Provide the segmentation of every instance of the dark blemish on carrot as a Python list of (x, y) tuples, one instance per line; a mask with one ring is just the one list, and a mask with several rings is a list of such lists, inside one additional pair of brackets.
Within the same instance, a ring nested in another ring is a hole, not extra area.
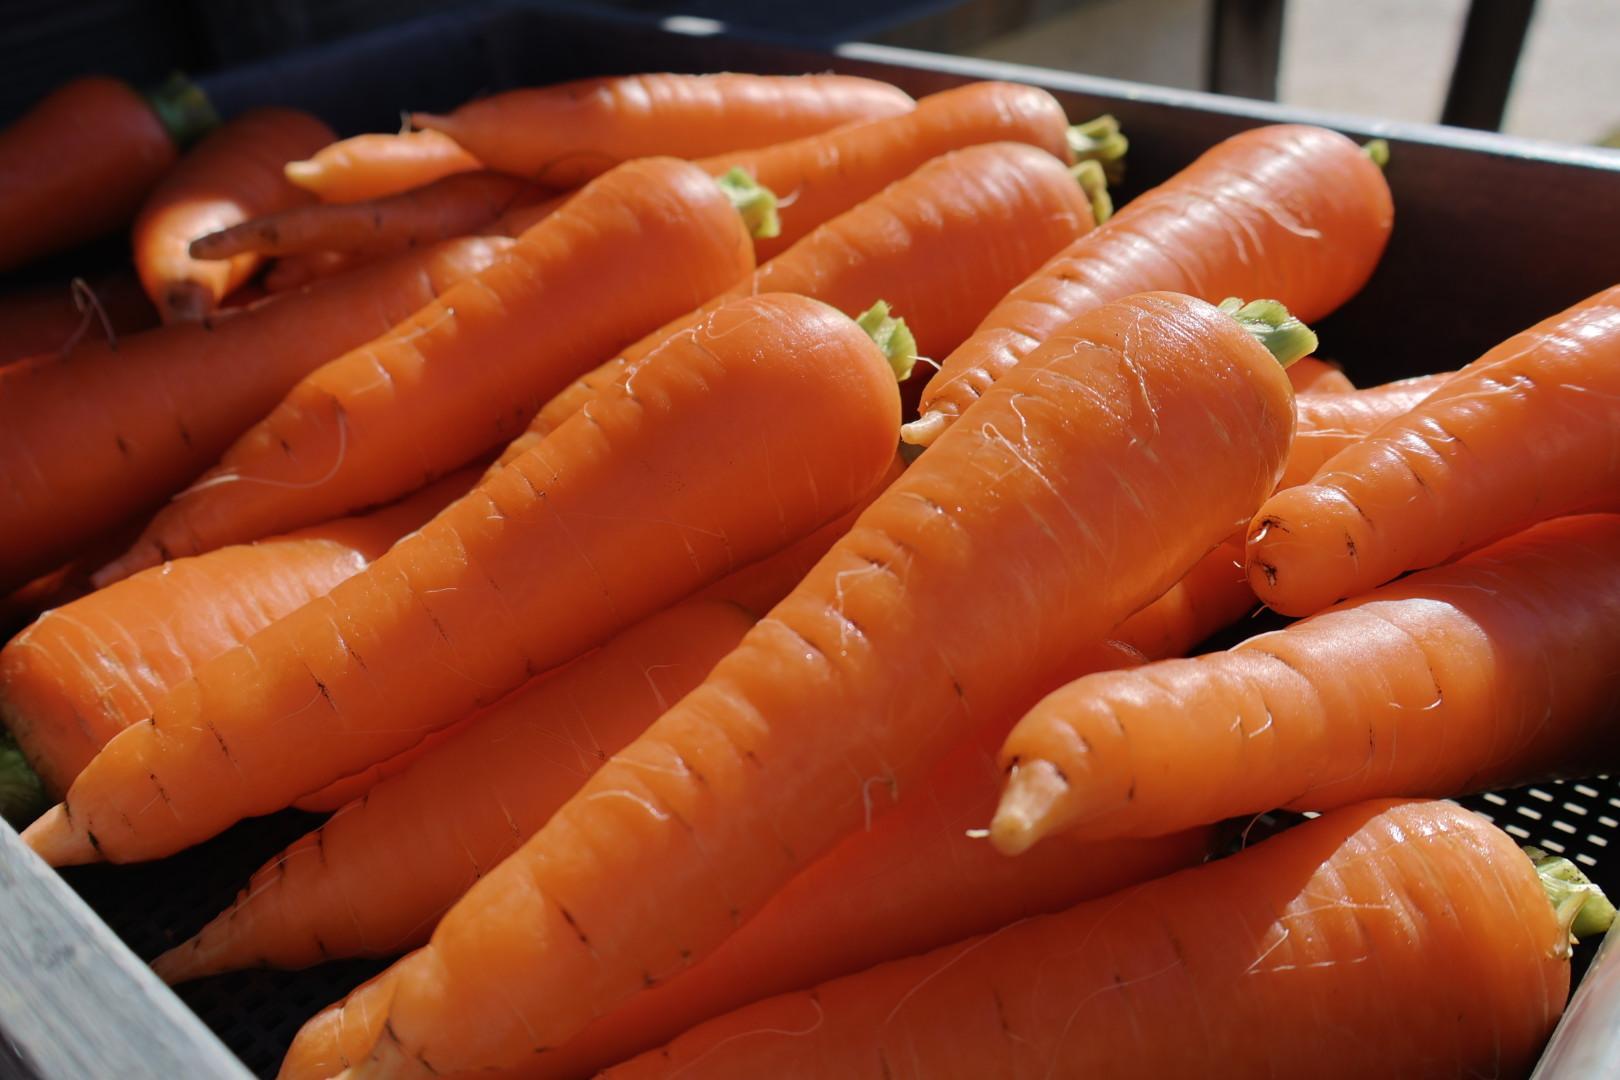
[(98, 856), (105, 858), (100, 842), (93, 831), (86, 829), (86, 836), (89, 843)]
[(1256, 565), (1261, 571), (1267, 582), (1268, 586), (1275, 586), (1277, 581), (1277, 569), (1274, 565), (1261, 561), (1257, 561)]
[(582, 944), (590, 948), (590, 941), (577, 922), (568, 910), (560, 905), (558, 905), (558, 911), (576, 935)]
[(225, 741), (215, 725), (210, 722), (205, 721), (205, 725), (213, 735), (223, 754), (229, 760), (235, 761)]
[(1251, 541), (1260, 542), (1272, 529), (1288, 535), (1291, 531), (1282, 519), (1272, 516), (1266, 516), (1259, 521), (1251, 532), (1249, 537)]
[(189, 448), (193, 445), (192, 437), (189, 431), (183, 422), (177, 419), (176, 424), (179, 436), (186, 447)]
[(166, 791), (153, 771), (149, 771), (148, 775), (152, 784), (165, 804), (172, 807), (172, 802)]
[(126, 458), (132, 456), (132, 451), (130, 446), (126, 440), (120, 435), (115, 435), (115, 441), (116, 445), (121, 454)]

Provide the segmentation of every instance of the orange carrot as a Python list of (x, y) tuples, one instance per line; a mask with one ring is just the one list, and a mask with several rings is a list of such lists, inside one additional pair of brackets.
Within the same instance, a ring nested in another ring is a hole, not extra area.
[(422, 187), (365, 202), (295, 207), (245, 221), (195, 239), (189, 248), (193, 258), (219, 260), (247, 253), (278, 256), (334, 251), (355, 255), (376, 255), (399, 251), (475, 232), (521, 202), (537, 200), (539, 193), (529, 182), (502, 174), (480, 171), (455, 174)]
[(386, 197), (426, 185), (450, 175), (481, 169), (479, 161), (446, 136), (433, 130), (392, 134), (368, 133), (335, 142), (318, 150), (306, 160), (287, 162), (283, 173), (290, 182), (317, 196), (325, 204), (353, 203)]
[(1353, 392), (1356, 388), (1338, 366), (1314, 357), (1305, 357), (1288, 367), (1288, 374), (1296, 395), (1304, 393), (1340, 393)]
[(1159, 187), (1134, 199), (1103, 228), (1081, 238), (1007, 295), (967, 341), (949, 356), (925, 389), (920, 404), (921, 418), (905, 427), (906, 441), (925, 445), (1055, 329), (1082, 312), (1129, 293), (1147, 289), (1172, 289), (1215, 301), (1231, 295), (1274, 297), (1307, 322), (1323, 316), (1352, 296), (1368, 278), (1387, 242), (1393, 215), (1389, 191), (1379, 168), (1349, 139), (1321, 128), (1276, 124), (1228, 138)]
[(653, 616), (565, 667), (531, 681), (474, 717), (429, 755), (382, 781), (324, 825), (293, 843), (256, 873), (234, 903), (199, 932), (153, 961), (154, 970), (170, 983), (250, 966), (298, 968), (341, 957), (393, 955), (425, 943), (437, 919), (475, 880), (519, 847), (580, 785), (585, 777), (696, 685), (754, 622), (730, 604), (697, 601)]
[(1297, 422), (1295, 436), (1280, 488), (1306, 483), (1325, 462), (1341, 450), (1362, 440), (1387, 422), (1410, 411), (1445, 382), (1451, 372), (1411, 378), (1347, 393), (1310, 392), (1296, 397)]
[(145, 200), (135, 221), (132, 238), (136, 268), (146, 292), (165, 322), (197, 320), (216, 308), (224, 297), (254, 274), (262, 260), (248, 254), (221, 261), (193, 259), (187, 248), (195, 238), (242, 221), (310, 201), (308, 195), (283, 179), (282, 165), (332, 141), (332, 132), (313, 116), (289, 109), (265, 108), (242, 114), (207, 137), (168, 173)]
[(831, 130), (848, 123), (909, 112), (915, 103), (896, 87), (872, 80), (839, 75), (769, 76), (730, 73), (709, 75), (652, 74), (588, 79), (546, 87), (514, 90), (466, 104), (446, 116), (412, 113), (413, 125), (444, 133), (489, 168), (563, 189), (576, 186), (622, 162), (641, 157), (667, 155), (694, 158), (758, 147)]
[(69, 560), (101, 534), (144, 512), (195, 478), (302, 377), (328, 359), (379, 334), (462, 279), (491, 265), (512, 243), (502, 239), (472, 238), (386, 261), (216, 321), (164, 328), (120, 338), (116, 346), (87, 339), (69, 354), (43, 363), (11, 365), (0, 379), (0, 519), (0, 591), (11, 589)]
[(238, 439), (213, 469), (159, 512), (132, 550), (96, 576), (99, 585), (167, 558), (268, 535), (384, 501), (462, 465), (513, 437), (545, 401), (599, 358), (744, 279), (753, 266), (749, 232), (732, 201), (758, 192), (724, 187), (688, 163), (664, 157), (629, 162), (598, 179), (563, 209), (520, 238), (505, 259), (448, 292), (381, 336), (327, 363), (300, 382), (272, 412)]
[(1620, 517), (1594, 516), (1549, 522), (1446, 566), (1421, 572), (1285, 628), (1253, 638), (1227, 652), (1083, 678), (1049, 695), (1018, 724), (1002, 751), (1011, 773), (992, 831), (998, 848), (1012, 854), (1057, 831), (1073, 830), (1088, 838), (1152, 834), (1276, 807), (1324, 809), (1379, 795), (1455, 796), (1486, 788), (1514, 786), (1570, 769), (1591, 773), (1620, 758), (1620, 737), (1611, 732), (1620, 690), (1612, 676), (1620, 662)]
[(1483, 818), (1452, 803), (1365, 803), (1299, 826), (1229, 858), (951, 946), (748, 1007), (697, 1028), (666, 1047), (602, 1074), (605, 1080), (701, 1075), (706, 1080), (766, 1077), (1099, 1077), (1280, 1076), (1356, 1080), (1371, 1076), (1526, 1076), (1563, 1009), (1569, 985), (1571, 906), (1554, 874), (1544, 877), (1511, 839)]
[(1541, 520), (1573, 512), (1620, 511), (1620, 288), (1618, 284), (1504, 341), (1456, 373), (1414, 409), (1324, 463), (1310, 482), (1278, 494), (1261, 508), (1251, 525), (1247, 558), (1251, 583), (1263, 601), (1284, 614), (1304, 615), (1388, 581), (1404, 571), (1435, 565)]
[[(1092, 205), (1061, 162), (1041, 150), (1022, 144), (992, 143), (942, 155), (859, 206), (831, 220), (764, 266), (727, 296), (775, 290), (811, 295), (847, 312), (861, 311), (882, 296), (915, 328), (917, 351), (924, 356), (941, 356), (957, 344), (1010, 287), (1073, 238), (1094, 227)], [(703, 316), (701, 309), (647, 335), (548, 401), (530, 423), (528, 434), (500, 458), (508, 461), (576, 412), (605, 387), (626, 381), (642, 358), (671, 333)], [(963, 269), (962, 252), (974, 252), (971, 267)]]
[(173, 165), (182, 147), (217, 123), (207, 99), (196, 86), (179, 76), (146, 98), (121, 81), (103, 77), (80, 77), (61, 86), (0, 133), (0, 271), (14, 269), (40, 256), (72, 247), (125, 225), (153, 187)]
[(697, 329), (672, 339), (643, 369), (633, 394), (623, 390), (487, 481), (353, 578), (204, 666), (160, 703), (151, 719), (124, 730), (83, 771), (62, 802), (29, 829), (30, 842), (53, 862), (142, 860), (172, 853), (250, 815), (278, 809), (310, 791), (387, 757), (735, 568), (786, 545), (842, 513), (869, 490), (894, 458), (899, 396), (887, 358), (859, 326), (826, 306), (803, 298), (769, 295), (728, 304)]
[(400, 537), (466, 491), (474, 477), (464, 472), (390, 508), (360, 518), (333, 522), (249, 546), (232, 547), (157, 567), (45, 613), (0, 652), (0, 718), (51, 792), (59, 797), (103, 744), (126, 727), (150, 715), (155, 704), (203, 663), (241, 643), (266, 626), (361, 570)]
[[(863, 823), (875, 785), (899, 801), (983, 718), (1006, 714), (1060, 671), (1064, 661), (1167, 589), (1275, 485), (1292, 429), (1291, 392), (1282, 369), (1236, 320), (1201, 301), (1152, 293), (1095, 310), (1052, 339), (975, 410), (974, 417), (895, 480), (810, 574), (697, 688), (593, 776), (519, 852), (482, 879), (446, 916), (394, 988), (383, 1035), (354, 1076), (422, 1075), (530, 1060), (537, 1048), (558, 1045), (649, 983), (667, 979), (708, 954), (794, 875)], [(627, 890), (631, 877), (660, 882), (657, 890)]]
[(70, 283), (48, 285), (0, 296), (0, 326), (5, 329), (0, 341), (0, 366), (34, 356), (50, 356), (64, 352), (83, 340), (116, 341), (123, 336), (158, 325), (158, 317), (132, 272), (112, 272), (89, 279), (77, 278)]

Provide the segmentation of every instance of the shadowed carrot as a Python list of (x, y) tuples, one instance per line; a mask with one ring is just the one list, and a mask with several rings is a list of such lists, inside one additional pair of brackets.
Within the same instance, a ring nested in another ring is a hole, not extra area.
[(385, 197), (423, 186), (453, 174), (481, 169), (480, 163), (448, 137), (432, 130), (392, 134), (368, 133), (337, 141), (317, 151), (305, 160), (287, 162), (283, 174), (292, 183), (316, 195), (324, 203), (352, 203)]
[(52, 356), (69, 350), (83, 340), (115, 342), (128, 334), (153, 327), (158, 323), (157, 314), (131, 272), (123, 271), (0, 295), (0, 327), (5, 328), (0, 340), (0, 370), (10, 362), (38, 356)]

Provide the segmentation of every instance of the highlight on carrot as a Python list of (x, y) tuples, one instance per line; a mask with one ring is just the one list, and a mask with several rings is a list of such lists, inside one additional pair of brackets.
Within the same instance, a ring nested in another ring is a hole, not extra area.
[(0, 516), (0, 592), (11, 591), (95, 547), (97, 539), (152, 509), (196, 478), (312, 369), (383, 332), (465, 278), (494, 264), (511, 246), (509, 239), (470, 238), (385, 260), (231, 316), (119, 337), (116, 344), (86, 338), (70, 354), (4, 368), (0, 405)]
[[(1101, 643), (1122, 620), (1166, 591), (1271, 490), (1280, 472), (1293, 425), (1291, 392), (1281, 366), (1236, 319), (1206, 303), (1172, 294), (1146, 294), (1093, 311), (1056, 335), (977, 407), (973, 418), (906, 470), (801, 582), (696, 689), (605, 765), (521, 849), (467, 892), (395, 981), (383, 1036), (354, 1075), (414, 1075), (530, 1061), (537, 1047), (560, 1045), (619, 1002), (707, 956), (792, 877), (864, 823), (874, 787), (914, 799), (914, 785), (985, 717), (1009, 713), (1057, 673), (1078, 647)], [(630, 869), (659, 883), (656, 918), (647, 917), (648, 896), (621, 887)], [(1115, 410), (1117, 400), (1153, 401), (1153, 409)]]
[(544, 87), (512, 90), (465, 104), (446, 116), (413, 112), (412, 125), (443, 133), (489, 168), (559, 188), (574, 187), (623, 162), (640, 157), (666, 155), (695, 158), (754, 148), (828, 131), (852, 122), (909, 112), (915, 104), (904, 92), (883, 82), (843, 75), (776, 76), (743, 74), (689, 75), (658, 73), (588, 79)]
[(1164, 184), (1135, 198), (1103, 227), (1081, 237), (1006, 295), (966, 341), (946, 358), (923, 391), (919, 418), (904, 428), (905, 441), (927, 446), (984, 392), (1059, 326), (1085, 311), (1133, 292), (1161, 288), (1188, 293), (1213, 302), (1230, 295), (1274, 297), (1307, 322), (1320, 318), (1354, 295), (1369, 277), (1387, 242), (1393, 219), (1391, 197), (1382, 173), (1354, 143), (1333, 131), (1301, 125), (1273, 125), (1247, 131), (1223, 141)]
[[(1204, 1074), (1216, 1053), (1222, 1074), (1346, 1078), (1404, 1075), (1527, 1075), (1562, 1013), (1570, 984), (1571, 924), (1592, 900), (1567, 892), (1554, 871), (1541, 872), (1507, 835), (1479, 815), (1450, 803), (1371, 802), (1335, 811), (1218, 861), (952, 946), (748, 1007), (690, 1031), (666, 1047), (601, 1074), (608, 1080), (701, 1075), (707, 1080), (792, 1075), (877, 1076), (887, 1064), (916, 1076), (1184, 1076)], [(1189, 1033), (1188, 1017), (1198, 1018), (1208, 1038)]]
[(357, 203), (382, 198), (418, 188), (457, 173), (482, 169), (481, 163), (444, 134), (434, 131), (408, 131), (395, 134), (368, 133), (330, 143), (304, 160), (287, 162), (283, 170), (287, 180), (317, 196), (325, 204)]
[(178, 74), (145, 97), (121, 80), (99, 76), (78, 77), (63, 84), (0, 132), (0, 271), (15, 269), (39, 257), (74, 247), (125, 225), (186, 146), (218, 123), (217, 117), (202, 90)]
[(212, 469), (159, 512), (130, 551), (96, 575), (98, 585), (156, 563), (166, 555), (191, 554), (284, 531), (386, 501), (465, 464), (516, 436), (544, 402), (603, 356), (741, 282), (754, 267), (750, 237), (735, 202), (758, 205), (753, 184), (719, 185), (695, 166), (671, 158), (646, 158), (613, 169), (517, 241), (504, 259), (440, 296), (384, 334), (321, 366), (292, 388), (278, 406), (239, 437)]
[(195, 321), (217, 308), (222, 299), (252, 276), (262, 263), (257, 256), (243, 255), (224, 260), (195, 260), (187, 250), (195, 238), (245, 220), (309, 201), (309, 195), (286, 181), (281, 170), (287, 160), (300, 157), (332, 141), (331, 129), (309, 114), (285, 108), (261, 108), (239, 115), (206, 137), (165, 175), (142, 204), (131, 233), (135, 264), (145, 290), (165, 322)]
[(1375, 796), (1452, 796), (1531, 782), (1572, 770), (1597, 771), (1620, 759), (1620, 738), (1611, 731), (1620, 693), (1612, 674), (1620, 664), (1620, 515), (1552, 520), (1442, 567), (1426, 570), (1222, 653), (1085, 677), (1047, 696), (1019, 722), (1002, 749), (1009, 780), (990, 832), (998, 848), (1013, 855), (1053, 832), (1070, 831), (1089, 838), (1152, 834), (1280, 807), (1317, 811)]
[(1506, 340), (1457, 372), (1408, 413), (1324, 463), (1311, 481), (1275, 496), (1262, 507), (1250, 525), (1248, 559), (1251, 583), (1264, 603), (1285, 614), (1304, 615), (1363, 592), (1408, 571), (1434, 565), (1550, 517), (1572, 513), (1620, 511), (1620, 453), (1615, 452), (1615, 432), (1620, 429), (1620, 288), (1617, 284)]
[(739, 566), (791, 544), (858, 502), (892, 464), (899, 420), (898, 391), (887, 358), (853, 321), (813, 299), (771, 294), (737, 300), (664, 345), (638, 373), (633, 392), (622, 388), (453, 504), (361, 572), (200, 668), (164, 698), (150, 718), (121, 732), (87, 765), (60, 804), (29, 827), (26, 841), (54, 864), (151, 859), (177, 851), (249, 816), (280, 809), (306, 793), (383, 760)]

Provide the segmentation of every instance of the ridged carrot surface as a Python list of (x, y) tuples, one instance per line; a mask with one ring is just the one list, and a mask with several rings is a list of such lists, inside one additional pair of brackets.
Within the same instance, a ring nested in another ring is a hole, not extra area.
[(906, 440), (926, 444), (1053, 331), (1084, 311), (1133, 292), (1160, 288), (1184, 292), (1215, 302), (1229, 296), (1278, 299), (1306, 323), (1331, 311), (1361, 289), (1383, 251), (1394, 219), (1390, 194), (1380, 169), (1349, 139), (1323, 128), (1273, 124), (1225, 140), (1162, 185), (1132, 200), (1102, 228), (1076, 241), (1006, 296), (961, 346), (948, 355), (920, 398), (921, 419), (906, 428)]
[(1547, 518), (1570, 513), (1620, 510), (1620, 288), (1617, 284), (1525, 330), (1468, 364), (1405, 416), (1324, 463), (1311, 481), (1269, 500), (1251, 523), (1248, 560), (1251, 583), (1265, 603), (1286, 614), (1304, 615), (1374, 587), (1406, 571), (1431, 566)]
[(323, 365), (295, 386), (270, 414), (240, 436), (211, 471), (161, 511), (129, 552), (104, 573), (110, 579), (179, 554), (189, 554), (294, 528), (387, 500), (463, 465), (520, 432), (541, 404), (603, 356), (745, 279), (754, 265), (749, 232), (725, 191), (690, 163), (664, 158), (633, 161), (599, 178), (564, 208), (518, 239), (503, 260), (441, 295), (386, 333)]
[(283, 171), (288, 181), (316, 195), (324, 203), (350, 203), (385, 197), (425, 185), (453, 174), (481, 169), (479, 161), (439, 131), (419, 131), (394, 134), (368, 133), (333, 142), (304, 160), (287, 162)]
[(132, 240), (136, 267), (146, 292), (165, 322), (197, 320), (218, 307), (223, 298), (246, 281), (262, 263), (258, 256), (244, 255), (225, 260), (197, 260), (189, 254), (189, 244), (198, 237), (255, 217), (311, 201), (311, 196), (289, 183), (282, 174), (283, 165), (332, 142), (333, 132), (313, 116), (290, 109), (262, 108), (240, 115), (204, 139), (165, 175), (143, 203), (134, 222)]
[[(649, 983), (669, 978), (713, 950), (792, 876), (862, 824), (875, 785), (909, 798), (930, 768), (984, 717), (1010, 710), (1080, 648), (1167, 589), (1270, 491), (1280, 472), (1292, 427), (1292, 396), (1282, 368), (1232, 317), (1187, 297), (1151, 293), (1097, 310), (1056, 336), (976, 410), (974, 420), (905, 471), (807, 577), (698, 688), (603, 768), (515, 855), (476, 885), (441, 921), (412, 978), (397, 980), (383, 1037), (356, 1076), (412, 1075), (521, 1062), (542, 1047), (558, 1045)], [(660, 882), (658, 890), (625, 890), (631, 878)]]
[(4, 373), (0, 402), (0, 514), (0, 591), (8, 590), (68, 560), (96, 536), (150, 509), (197, 477), (241, 434), (267, 413), (298, 380), (328, 360), (380, 334), (464, 278), (492, 265), (512, 243), (498, 238), (467, 238), (424, 252), (405, 255), (209, 323), (169, 327), (120, 338), (116, 345), (86, 339), (69, 355)]
[(1494, 825), (1453, 803), (1365, 803), (1308, 822), (1231, 857), (953, 946), (742, 1009), (604, 1075), (607, 1080), (684, 1076), (712, 1080), (827, 1077), (882, 1080), (1010, 1080), (1028, 1077), (1173, 1077), (1207, 1075), (1341, 1078), (1527, 1075), (1562, 1011), (1570, 982), (1568, 938), (1529, 859)]
[(671, 341), (643, 367), (633, 395), (621, 390), (473, 491), (354, 577), (198, 670), (159, 704), (151, 719), (121, 732), (84, 771), (62, 802), (28, 829), (28, 841), (53, 862), (152, 859), (195, 843), (246, 816), (277, 810), (309, 791), (384, 759), (729, 571), (798, 539), (848, 509), (873, 486), (894, 458), (899, 395), (886, 357), (857, 324), (814, 300), (771, 294), (737, 301)]
[(763, 146), (828, 131), (849, 123), (909, 112), (915, 104), (903, 91), (880, 81), (840, 75), (771, 76), (744, 74), (689, 75), (657, 73), (587, 79), (545, 87), (512, 90), (466, 104), (445, 116), (414, 113), (413, 125), (444, 133), (489, 168), (561, 188), (574, 187), (624, 161), (658, 154), (694, 158)]
[(1613, 731), (1620, 695), (1620, 517), (1599, 515), (1550, 521), (1443, 567), (1424, 571), (1222, 653), (1083, 678), (1049, 695), (1019, 723), (1002, 750), (1012, 770), (993, 832), (999, 847), (1018, 852), (1043, 835), (1066, 829), (1094, 838), (1155, 833), (1273, 808), (1324, 809), (1375, 796), (1451, 796), (1529, 782), (1568, 770), (1595, 774), (1620, 761), (1620, 735)]
[(272, 622), (352, 576), (469, 487), (474, 477), (464, 472), (393, 506), (359, 518), (328, 523), (249, 546), (235, 546), (159, 566), (47, 612), (0, 651), (0, 721), (11, 732), (52, 795), (60, 796), (106, 742), (124, 728), (148, 716), (169, 689), (186, 679), (203, 663), (240, 644)]

